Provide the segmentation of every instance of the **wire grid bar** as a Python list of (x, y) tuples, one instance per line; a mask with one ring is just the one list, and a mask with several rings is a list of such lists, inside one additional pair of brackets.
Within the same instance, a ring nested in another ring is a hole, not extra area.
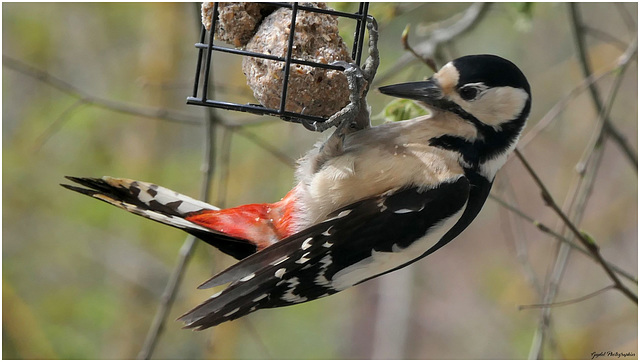
[[(292, 15), (286, 57), (281, 57), (239, 49), (215, 45), (213, 43), (216, 23), (218, 19), (218, 3), (214, 2), (211, 29), (206, 43), (206, 28), (202, 25), (199, 42), (194, 45), (198, 50), (198, 56), (192, 96), (187, 97), (187, 104), (219, 108), (228, 110), (248, 112), (254, 114), (276, 116), (286, 121), (300, 123), (304, 120), (316, 122), (325, 122), (327, 118), (294, 112), (285, 111), (289, 77), (291, 64), (299, 64), (318, 68), (342, 71), (344, 67), (310, 61), (296, 59), (291, 56), (293, 45), (296, 17), (299, 10), (332, 15), (356, 20), (352, 53), (352, 58), (359, 67), (361, 62), (369, 3), (361, 2), (357, 13), (349, 13), (300, 5), (296, 3), (280, 3), (276, 2), (264, 3), (278, 7), (283, 7), (292, 9)], [(270, 108), (257, 104), (243, 104), (221, 101), (209, 98), (209, 91), (210, 73), (214, 51), (243, 56), (256, 57), (276, 61), (284, 62), (283, 84), (281, 94), (281, 103), (279, 109)]]

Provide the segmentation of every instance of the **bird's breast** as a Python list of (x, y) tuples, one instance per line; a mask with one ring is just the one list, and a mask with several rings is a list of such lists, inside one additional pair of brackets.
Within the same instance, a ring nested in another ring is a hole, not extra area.
[(306, 179), (302, 179), (297, 187), (299, 195), (297, 200), (306, 209), (304, 220), (300, 220), (300, 228), (305, 227), (323, 220), (329, 213), (354, 202), (381, 194), (390, 190), (413, 186), (429, 188), (458, 177), (464, 172), (458, 161), (459, 155), (452, 152), (409, 140), (398, 140), (398, 142), (375, 144), (357, 148), (327, 161), (320, 170)]

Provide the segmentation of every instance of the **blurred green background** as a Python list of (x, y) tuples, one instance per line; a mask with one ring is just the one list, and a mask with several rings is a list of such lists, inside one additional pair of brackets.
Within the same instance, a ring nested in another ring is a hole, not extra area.
[[(195, 197), (199, 194), (204, 141), (202, 124), (174, 122), (113, 111), (126, 105), (150, 111), (167, 110), (186, 119), (205, 120), (206, 110), (184, 104), (192, 88), (197, 52), (193, 46), (199, 35), (198, 5), (191, 3), (3, 3), (2, 151), (3, 169), (3, 359), (134, 359), (142, 345), (185, 234), (59, 188), (64, 175), (87, 176), (111, 175), (153, 182)], [(197, 247), (153, 357), (165, 359), (270, 359), (401, 358), (424, 359), (520, 359), (528, 356), (541, 311), (516, 307), (540, 302), (539, 288), (553, 263), (558, 242), (489, 199), (475, 223), (447, 247), (408, 268), (325, 299), (288, 308), (265, 310), (201, 333), (183, 330), (176, 318), (212, 294), (194, 287), (234, 261), (202, 244)], [(496, 53), (517, 63), (531, 81), (534, 103), (525, 136), (553, 106), (583, 81), (566, 3), (492, 4), (474, 28), (441, 47), (442, 59), (476, 53)], [(255, 135), (291, 159), (299, 158), (321, 136), (277, 119), (217, 110), (216, 115), (230, 122), (253, 124), (234, 131), (219, 127), (216, 133), (217, 160), (211, 202), (224, 206), (276, 201), (293, 186), (293, 168), (246, 136)], [(581, 227), (597, 240), (606, 259), (637, 276), (637, 172), (614, 144), (608, 141)], [(545, 358), (590, 358), (592, 351), (637, 352), (637, 306), (614, 290), (587, 300), (552, 310), (551, 341), (544, 345)], [(577, 177), (575, 168), (596, 128), (598, 118), (587, 91), (570, 99), (566, 109), (522, 150), (560, 204)], [(370, 11), (380, 22), (381, 77), (393, 69), (404, 52), (399, 41), (403, 28), (411, 23), (409, 43), (417, 45), (446, 20), (466, 10), (470, 4), (372, 3)], [(590, 30), (586, 45), (595, 73), (610, 69), (637, 35), (637, 4), (588, 3), (577, 6)], [(544, 204), (534, 183), (517, 159), (511, 159), (498, 175), (493, 192), (549, 227), (560, 228), (557, 218)], [(571, 253), (557, 298), (559, 302), (583, 296), (611, 284), (601, 267), (581, 254)], [(611, 111), (611, 120), (636, 151), (638, 126), (637, 58), (634, 54)], [(253, 102), (236, 56), (219, 55), (213, 75), (222, 99)], [(423, 78), (433, 73), (422, 63), (414, 62), (384, 80), (385, 84)], [(373, 91), (369, 99), (374, 115), (390, 100)], [(615, 72), (596, 83), (604, 96), (610, 92)], [(351, 40), (353, 24), (344, 20), (341, 32), (347, 41)], [(331, 4), (336, 9), (354, 11), (356, 4)], [(231, 141), (228, 154), (222, 144)]]

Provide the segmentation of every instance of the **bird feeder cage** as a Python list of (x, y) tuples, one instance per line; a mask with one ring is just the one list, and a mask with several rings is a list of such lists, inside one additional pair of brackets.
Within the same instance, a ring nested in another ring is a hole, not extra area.
[[(199, 40), (194, 46), (199, 49), (192, 95), (187, 98), (187, 104), (275, 116), (290, 122), (323, 122), (348, 102), (348, 86), (341, 66), (330, 64), (337, 60), (343, 60), (360, 65), (367, 22), (368, 3), (360, 3), (357, 13), (349, 13), (333, 10), (317, 3), (214, 3), (203, 4), (203, 13), (206, 6), (210, 16), (210, 28), (203, 14), (203, 23)], [(228, 102), (214, 99), (210, 77), (213, 73), (212, 66), (220, 52), (238, 56), (238, 62), (242, 62), (244, 72), (248, 82), (260, 104)], [(248, 7), (260, 6), (259, 10), (252, 9), (256, 19), (249, 27), (250, 34), (230, 34), (232, 25), (223, 21), (254, 18), (238, 15), (237, 9), (224, 9), (227, 5)], [(349, 48), (337, 33), (337, 21), (342, 18), (352, 19), (355, 24), (353, 42)], [(339, 46), (343, 59), (331, 59)], [(322, 52), (332, 45), (336, 45), (328, 56)], [(313, 56), (301, 56), (305, 51)], [(327, 28), (335, 33), (325, 33)], [(251, 81), (264, 83), (252, 85)], [(225, 40), (231, 44), (221, 44)], [(339, 101), (330, 97), (340, 97)], [(272, 51), (274, 46), (279, 51)], [(281, 31), (280, 36), (275, 33)]]

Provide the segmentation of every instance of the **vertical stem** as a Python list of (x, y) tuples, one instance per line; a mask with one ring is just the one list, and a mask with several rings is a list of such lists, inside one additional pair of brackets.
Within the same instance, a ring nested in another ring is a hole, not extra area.
[[(159, 307), (153, 320), (146, 337), (143, 345), (137, 357), (139, 359), (150, 359), (153, 353), (162, 332), (180, 286), (188, 263), (195, 249), (197, 242), (195, 236), (189, 235), (184, 242), (179, 252), (177, 263), (166, 285), (162, 295)], [(206, 107), (206, 112), (207, 118), (205, 123), (204, 142), (204, 149), (203, 162), (201, 167), (202, 177), (200, 196), (202, 200), (207, 201), (210, 194), (210, 186), (216, 166), (215, 161), (215, 155), (216, 124), (221, 123), (212, 108)], [(205, 85), (203, 91), (203, 100), (207, 97), (207, 86), (210, 76), (208, 70), (210, 65), (209, 60), (212, 49), (208, 48), (209, 54), (207, 58)], [(215, 26), (215, 21), (212, 26), (210, 44), (213, 37)], [(217, 6), (216, 2), (214, 14), (214, 22), (216, 16)]]
[(378, 286), (378, 294), (379, 296), (376, 311), (373, 338), (373, 348), (371, 359), (401, 359), (405, 358), (405, 349), (411, 321), (411, 309), (412, 289), (414, 269), (411, 265), (387, 275), (379, 279)]
[[(171, 275), (163, 293), (158, 311), (157, 311), (146, 337), (142, 348), (137, 357), (139, 359), (150, 359), (164, 327), (167, 318), (172, 307), (187, 266), (188, 262), (194, 251), (198, 240), (193, 236), (189, 235), (180, 249), (177, 263)], [(214, 144), (217, 119), (214, 114), (212, 108), (207, 108), (208, 118), (206, 124), (204, 161), (203, 159), (202, 170), (203, 177), (200, 194), (201, 199), (206, 201), (209, 197), (210, 191), (210, 186), (215, 168), (215, 149)]]

